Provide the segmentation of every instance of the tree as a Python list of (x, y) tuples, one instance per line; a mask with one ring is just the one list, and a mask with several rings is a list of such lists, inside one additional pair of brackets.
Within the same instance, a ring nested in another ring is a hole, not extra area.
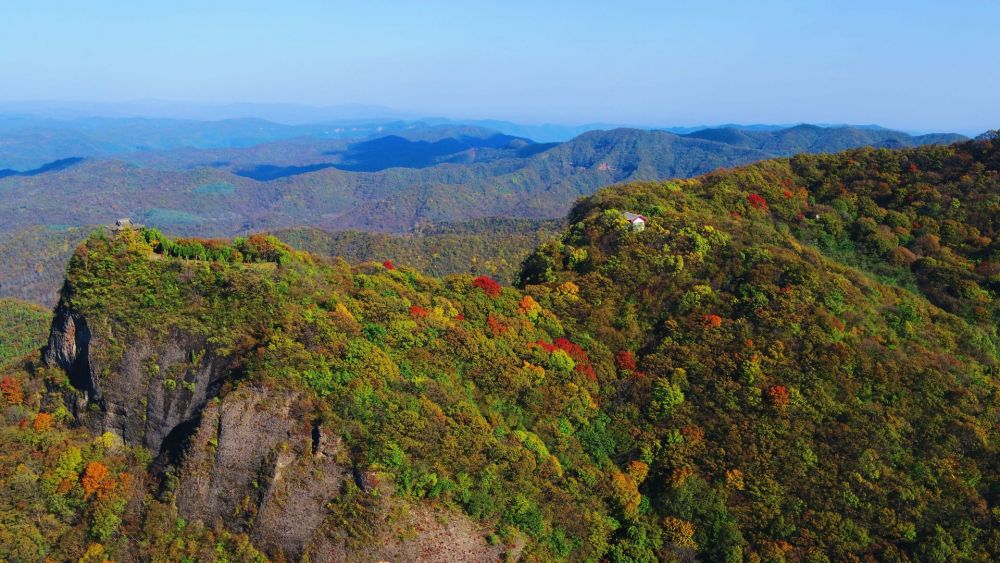
[(103, 464), (97, 461), (92, 461), (87, 466), (81, 481), (84, 492), (88, 497), (100, 490), (108, 476), (108, 468)]
[(46, 432), (51, 429), (53, 421), (51, 414), (45, 413), (38, 413), (35, 417), (33, 424), (33, 427), (36, 432)]
[(760, 195), (755, 193), (750, 193), (747, 198), (748, 202), (752, 208), (766, 211), (768, 207), (767, 201), (764, 197)]
[(619, 352), (616, 356), (616, 364), (619, 369), (625, 371), (634, 372), (637, 368), (637, 362), (634, 353), (627, 350)]
[(485, 294), (491, 297), (498, 297), (501, 293), (501, 287), (498, 283), (487, 276), (479, 276), (474, 279), (473, 286), (480, 288), (484, 291)]
[(20, 405), (24, 398), (23, 392), (21, 386), (20, 380), (12, 376), (4, 376), (0, 381), (0, 393), (9, 404)]
[(683, 393), (679, 386), (671, 382), (664, 379), (658, 379), (653, 383), (652, 395), (650, 406), (651, 415), (655, 418), (661, 418), (667, 415), (676, 407), (683, 403), (685, 398)]

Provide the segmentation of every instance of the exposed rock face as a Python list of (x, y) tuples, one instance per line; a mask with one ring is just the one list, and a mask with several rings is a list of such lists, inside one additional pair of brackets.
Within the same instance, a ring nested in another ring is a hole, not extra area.
[(86, 318), (62, 307), (58, 307), (44, 358), (47, 364), (61, 366), (69, 375), (72, 385), (83, 393), (70, 403), (79, 421), (95, 433), (111, 431), (119, 435), (129, 444), (145, 446), (156, 454), (173, 455), (172, 449), (193, 429), (208, 399), (218, 395), (222, 382), (231, 374), (233, 360), (216, 356), (202, 337), (192, 336), (170, 328), (164, 337), (154, 339), (149, 336), (126, 344), (118, 362), (107, 358), (113, 345), (106, 331), (92, 331)]
[(295, 410), (297, 397), (290, 393), (243, 387), (217, 401), (211, 401), (203, 412), (200, 426), (192, 438), (177, 491), (177, 505), (182, 514), (191, 519), (200, 519), (210, 525), (218, 520), (231, 529), (247, 532), (256, 545), (270, 552), (282, 552), (293, 555), (300, 554), (326, 515), (325, 502), (339, 494), (341, 484), (350, 477), (350, 468), (337, 440), (328, 440), (323, 450), (314, 451), (313, 425)]
[(404, 507), (388, 499), (382, 503), (382, 525), (378, 532), (378, 541), (363, 545), (354, 545), (342, 535), (333, 538), (326, 536), (317, 537), (308, 552), (311, 561), (326, 563), (350, 561), (364, 562), (381, 561), (458, 562), (491, 563), (507, 560), (517, 560), (523, 545), (502, 545), (490, 546), (485, 540), (485, 531), (467, 516), (439, 507), (420, 505)]
[[(335, 430), (314, 425), (306, 399), (296, 393), (255, 386), (250, 382), (234, 383), (237, 357), (217, 355), (204, 336), (193, 335), (173, 327), (159, 327), (127, 342), (116, 342), (104, 319), (89, 319), (61, 305), (57, 308), (44, 358), (47, 364), (64, 368), (77, 392), (65, 396), (79, 422), (95, 433), (114, 432), (132, 445), (143, 445), (159, 456), (160, 463), (178, 466), (180, 479), (175, 496), (178, 512), (187, 519), (248, 534), (254, 544), (268, 554), (319, 561), (501, 561), (508, 547), (488, 545), (484, 528), (459, 512), (391, 498), (391, 487), (368, 487), (366, 478), (359, 486), (382, 515), (373, 534), (381, 540), (375, 545), (359, 545), (327, 522), (327, 504), (368, 472), (353, 465)], [(223, 383), (233, 389), (222, 395)]]
[(47, 364), (62, 367), (67, 373), (73, 386), (84, 392), (86, 398), (92, 398), (98, 401), (97, 390), (93, 388), (88, 354), (91, 337), (86, 321), (82, 316), (74, 313), (61, 306), (56, 311), (51, 330), (48, 344), (45, 350), (44, 359)]

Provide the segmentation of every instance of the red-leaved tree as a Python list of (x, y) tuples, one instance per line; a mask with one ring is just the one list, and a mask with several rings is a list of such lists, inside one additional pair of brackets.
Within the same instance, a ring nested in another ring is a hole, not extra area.
[(748, 202), (752, 208), (763, 210), (767, 210), (768, 206), (766, 199), (762, 196), (756, 193), (752, 193), (748, 195)]
[(491, 297), (496, 297), (500, 295), (501, 291), (501, 286), (495, 281), (487, 276), (479, 276), (474, 279), (473, 286), (483, 289), (484, 293)]

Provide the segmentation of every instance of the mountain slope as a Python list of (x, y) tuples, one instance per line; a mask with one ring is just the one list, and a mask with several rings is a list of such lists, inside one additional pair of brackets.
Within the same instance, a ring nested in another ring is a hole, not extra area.
[[(295, 247), (317, 254), (332, 257), (342, 257), (353, 262), (392, 260), (402, 266), (408, 266), (435, 276), (463, 273), (489, 275), (504, 283), (511, 283), (518, 272), (523, 259), (542, 242), (559, 232), (561, 221), (487, 218), (474, 221), (432, 225), (413, 233), (393, 234), (363, 231), (331, 231), (308, 227), (281, 229), (274, 232), (278, 237)], [(63, 282), (66, 265), (74, 250), (95, 227), (63, 228), (31, 227), (14, 233), (0, 242), (0, 297), (11, 297), (50, 307), (58, 301), (58, 291)]]
[[(618, 355), (619, 377), (602, 388), (608, 427), (627, 438), (608, 450), (622, 467), (636, 459), (649, 465), (649, 476), (621, 488), (639, 487), (640, 508), (618, 533), (614, 556), (629, 560), (697, 554), (712, 561), (752, 553), (764, 558), (847, 560), (860, 557), (989, 560), (1000, 548), (996, 516), (998, 464), (998, 343), (995, 321), (969, 317), (978, 327), (929, 304), (918, 292), (883, 284), (796, 241), (795, 233), (808, 240), (816, 233), (805, 224), (829, 185), (839, 199), (865, 198), (867, 185), (884, 186), (898, 197), (881, 200), (907, 214), (923, 208), (910, 191), (917, 184), (925, 197), (993, 198), (997, 191), (965, 174), (957, 185), (947, 181), (958, 166), (980, 171), (979, 181), (996, 182), (996, 146), (972, 143), (958, 147), (897, 152), (872, 150), (765, 163), (688, 181), (642, 184), (604, 190), (574, 207), (566, 235), (530, 256), (521, 277), (543, 307), (551, 307), (569, 328), (592, 335), (600, 348), (587, 348), (592, 356)], [(919, 179), (880, 184), (862, 180), (876, 162), (881, 174), (906, 172), (908, 160), (925, 167)], [(645, 231), (631, 231), (621, 212), (642, 212), (650, 221)], [(984, 212), (969, 223), (996, 224), (997, 208), (976, 206)], [(995, 293), (972, 292), (988, 311), (996, 311)], [(844, 228), (838, 240), (869, 236), (869, 230)], [(868, 203), (859, 218), (890, 213)], [(850, 221), (856, 208), (837, 205), (841, 220)], [(571, 303), (559, 296), (567, 287), (579, 297)], [(937, 208), (918, 219), (927, 228)], [(957, 255), (956, 271), (968, 272)]]
[[(453, 515), (470, 532), (476, 559), (495, 560), (499, 551), (521, 550), (547, 557), (594, 552), (586, 528), (606, 525), (599, 501), (562, 476), (565, 471), (586, 471), (588, 481), (601, 482), (578, 438), (559, 432), (560, 424), (581, 425), (598, 411), (589, 392), (596, 378), (581, 352), (552, 352), (546, 346), (564, 336), (557, 319), (534, 308), (517, 291), (465, 276), (441, 282), (411, 272), (370, 264), (353, 267), (293, 253), (272, 238), (256, 237), (210, 251), (238, 262), (202, 262), (172, 257), (186, 254), (184, 243), (126, 230), (111, 238), (93, 237), (74, 255), (46, 354), (48, 364), (61, 366), (80, 395), (70, 404), (94, 406), (76, 411), (79, 421), (96, 432), (115, 431), (129, 444), (149, 448), (165, 465), (187, 460), (174, 470), (180, 479), (173, 500), (183, 517), (208, 523), (237, 511), (232, 523), (270, 553), (310, 554), (315, 561), (371, 545), (369, 533), (390, 534), (380, 526), (370, 530), (357, 519), (378, 517), (401, 502), (415, 514), (463, 508), (477, 522)], [(499, 547), (487, 546), (483, 524), (499, 533)], [(250, 494), (252, 506), (245, 513), (232, 503)], [(264, 413), (259, 420), (225, 413)], [(281, 527), (296, 513), (296, 529)], [(265, 488), (256, 497), (253, 481)]]
[[(564, 234), (527, 257), (516, 289), (464, 275), (437, 280), (391, 264), (349, 264), (293, 251), (272, 237), (259, 235), (231, 242), (168, 239), (155, 230), (125, 230), (90, 237), (73, 256), (45, 355), (43, 412), (66, 411), (90, 431), (118, 434), (128, 448), (148, 448), (157, 501), (137, 495), (101, 542), (108, 556), (122, 555), (128, 535), (151, 539), (134, 556), (165, 554), (179, 515), (195, 532), (221, 520), (222, 550), (319, 560), (387, 559), (664, 560), (993, 560), (1000, 552), (998, 513), (1000, 357), (995, 323), (959, 305), (949, 312), (932, 303), (948, 276), (933, 276), (925, 286), (873, 269), (871, 258), (905, 247), (914, 255), (946, 273), (996, 261), (992, 240), (969, 246), (971, 228), (987, 239), (995, 223), (996, 146), (985, 142), (904, 150), (864, 150), (770, 161), (687, 180), (635, 183), (603, 189), (573, 206)], [(866, 243), (897, 212), (929, 229), (912, 240), (894, 230), (896, 245)], [(73, 476), (63, 492), (28, 485), (18, 490), (48, 501), (30, 506), (33, 523), (83, 484)], [(64, 525), (62, 535), (33, 538), (64, 558), (77, 556)], [(961, 293), (994, 312), (993, 290)], [(632, 229), (623, 212), (639, 212), (648, 219), (644, 231)], [(165, 517), (139, 527), (137, 506)], [(951, 198), (977, 206), (960, 218)], [(939, 232), (939, 247), (915, 240)], [(118, 466), (134, 471), (139, 464), (126, 455)], [(54, 457), (62, 446), (48, 444), (41, 457)], [(77, 537), (98, 537), (76, 523)], [(24, 386), (41, 384), (23, 374)]]
[(0, 297), (11, 297), (52, 308), (58, 299), (58, 291), (64, 278), (66, 265), (76, 246), (85, 239), (90, 228), (29, 227), (0, 238)]

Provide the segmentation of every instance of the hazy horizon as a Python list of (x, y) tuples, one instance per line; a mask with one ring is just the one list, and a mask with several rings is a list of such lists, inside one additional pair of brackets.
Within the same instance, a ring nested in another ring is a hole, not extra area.
[(778, 128), (808, 125), (829, 127), (885, 128), (916, 135), (934, 133), (956, 133), (972, 137), (990, 129), (923, 129), (907, 127), (893, 127), (879, 123), (814, 122), (805, 121), (769, 122), (730, 121), (724, 122), (609, 122), (597, 120), (560, 121), (556, 120), (505, 119), (489, 115), (467, 116), (445, 115), (359, 103), (348, 103), (323, 106), (280, 102), (268, 103), (236, 101), (228, 102), (207, 102), (146, 99), (114, 101), (50, 100), (0, 100), (0, 117), (27, 117), (65, 121), (94, 118), (121, 119), (159, 119), (206, 122), (246, 119), (259, 119), (284, 125), (309, 125), (344, 122), (399, 121), (414, 122), (439, 120), (462, 124), (508, 123), (517, 126), (594, 129), (619, 127), (649, 129), (691, 129), (731, 127), (754, 128)]
[(456, 2), (343, 4), (309, 1), (287, 6), (265, 1), (200, 3), (184, 0), (165, 7), (125, 5), (103, 0), (75, 6), (44, 0), (3, 5), (0, 14), (12, 22), (5, 43), (18, 47), (0, 50), (0, 72), (12, 78), (0, 94), (0, 102), (74, 100), (110, 104), (166, 99), (179, 104), (285, 104), (322, 107), (356, 104), (386, 107), (411, 116), (506, 120), (521, 123), (605, 123), (657, 126), (820, 123), (871, 124), (908, 131), (950, 131), (973, 134), (998, 126), (1000, 112), (991, 93), (1000, 90), (1000, 69), (991, 50), (992, 23), (1000, 19), (1000, 5), (980, 0), (964, 0), (946, 5), (930, 2), (818, 2), (806, 6), (784, 1), (737, 3), (634, 2), (626, 5), (597, 2), (508, 3), (471, 10)]

